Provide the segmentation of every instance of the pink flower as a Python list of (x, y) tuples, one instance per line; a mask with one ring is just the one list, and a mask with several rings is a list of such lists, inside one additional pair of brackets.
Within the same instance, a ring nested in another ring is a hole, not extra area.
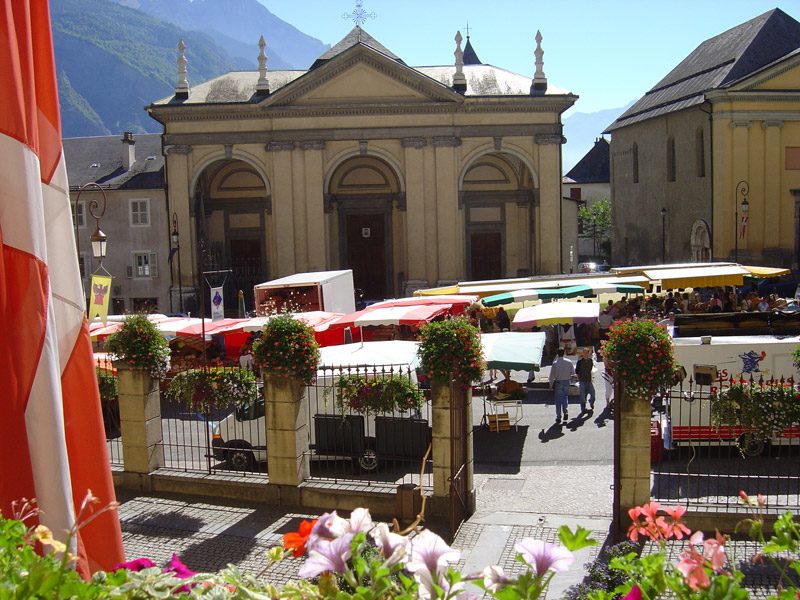
[(531, 538), (524, 538), (515, 544), (515, 550), (521, 554), (526, 563), (535, 568), (537, 576), (542, 576), (549, 570), (560, 572), (566, 571), (574, 560), (573, 554), (564, 547)]
[(382, 554), (388, 566), (392, 566), (403, 560), (408, 553), (411, 544), (410, 540), (406, 537), (390, 531), (387, 523), (380, 523), (372, 530), (371, 534)]
[[(708, 588), (710, 584), (710, 579), (705, 569), (705, 559), (692, 546), (688, 550), (683, 552), (680, 556), (677, 568), (682, 574), (687, 585), (695, 592), (702, 588), (703, 589)], [(696, 533), (692, 538), (693, 544), (696, 537)], [(703, 538), (701, 533), (700, 539)]]
[(505, 574), (501, 566), (492, 565), (484, 568), (482, 573), (483, 577), (483, 583), (486, 590), (493, 594), (495, 594), (511, 581)]
[(178, 558), (177, 554), (173, 553), (171, 560), (163, 570), (164, 573), (173, 573), (178, 577), (184, 579), (196, 575), (196, 572), (192, 571)]
[(439, 569), (445, 568), (448, 563), (459, 561), (460, 553), (448, 546), (441, 537), (428, 530), (424, 530), (412, 540), (412, 557), (405, 567), (409, 572), (414, 573), (415, 577), (428, 592), (432, 594), (434, 585), (440, 585)]
[(315, 577), (325, 572), (343, 573), (347, 568), (347, 562), (352, 555), (351, 544), (354, 535), (349, 533), (330, 541), (321, 539), (308, 551), (309, 557), (300, 568), (297, 576), (307, 579)]
[(340, 537), (348, 531), (349, 527), (348, 521), (338, 516), (335, 510), (329, 513), (324, 513), (317, 521), (312, 530), (306, 545), (307, 550), (309, 553), (319, 540), (330, 540)]
[(642, 594), (641, 590), (637, 584), (634, 584), (630, 591), (620, 600), (642, 600)]
[(724, 546), (725, 538), (717, 530), (715, 538), (709, 539), (703, 542), (705, 558), (710, 561), (712, 569), (717, 572), (721, 571), (725, 564), (726, 560), (726, 555)]
[(124, 569), (129, 571), (138, 572), (144, 569), (155, 567), (156, 565), (150, 558), (139, 558), (134, 560), (117, 564), (113, 567), (112, 571), (116, 571), (120, 569)]

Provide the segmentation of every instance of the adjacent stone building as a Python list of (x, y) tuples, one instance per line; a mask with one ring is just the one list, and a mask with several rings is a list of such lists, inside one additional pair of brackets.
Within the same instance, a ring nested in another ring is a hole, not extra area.
[(243, 289), (250, 309), (252, 283), (297, 272), (350, 268), (366, 299), (406, 295), (415, 289), (467, 279), (486, 279), (563, 271), (569, 247), (562, 244), (563, 204), (560, 187), (562, 128), (561, 115), (578, 97), (548, 83), (544, 73), (540, 35), (532, 53), (533, 79), (481, 62), (468, 39), (464, 50), (457, 34), (454, 66), (411, 67), (358, 26), (304, 71), (268, 71), (262, 49), (257, 72), (234, 72), (190, 87), (182, 49), (179, 58), (179, 79), (175, 95), (148, 106), (149, 114), (164, 125), (164, 153), (171, 210), (177, 213), (181, 236), (182, 287), (198, 288), (201, 270), (230, 269), (230, 289)]
[(800, 62), (800, 23), (776, 8), (702, 43), (607, 129), (611, 134), (611, 173), (614, 226), (613, 263), (623, 265), (660, 263), (663, 255), (666, 262), (729, 260), (797, 268), (800, 237)]

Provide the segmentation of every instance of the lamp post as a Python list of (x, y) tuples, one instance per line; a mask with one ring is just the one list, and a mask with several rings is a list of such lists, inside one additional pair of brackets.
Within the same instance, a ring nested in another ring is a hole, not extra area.
[(735, 194), (735, 200), (734, 204), (735, 208), (734, 233), (734, 261), (738, 263), (739, 216), (739, 197), (741, 194), (741, 208), (743, 219), (746, 218), (749, 207), (748, 194), (749, 196), (749, 184), (746, 180), (742, 180), (737, 183)]
[(171, 241), (173, 249), (178, 262), (178, 278), (179, 300), (180, 313), (184, 313), (184, 308), (182, 292), (182, 280), (179, 237), (179, 233), (177, 213), (173, 212), (172, 221)]
[(662, 233), (661, 240), (662, 244), (661, 253), (661, 260), (662, 264), (666, 264), (666, 242), (665, 238), (666, 234), (666, 223), (667, 209), (663, 206), (660, 211), (662, 222)]
[[(97, 200), (93, 199), (89, 202), (89, 212), (96, 222), (96, 227), (90, 238), (93, 257), (98, 260), (102, 268), (102, 262), (106, 255), (107, 241), (107, 237), (100, 228), (99, 223), (105, 212), (107, 205), (107, 199), (104, 188), (94, 182), (89, 182), (79, 188), (77, 196), (75, 200), (76, 230), (76, 240), (77, 238), (77, 208), (81, 194), (88, 189), (100, 191), (102, 199), (102, 206)], [(77, 247), (78, 251), (80, 247), (78, 243)]]

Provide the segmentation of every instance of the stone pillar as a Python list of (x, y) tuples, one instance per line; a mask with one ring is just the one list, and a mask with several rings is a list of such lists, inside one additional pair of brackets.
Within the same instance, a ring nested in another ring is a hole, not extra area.
[[(459, 465), (453, 465), (453, 442), (465, 438), (464, 473), (466, 484), (466, 507), (467, 515), (475, 511), (474, 469), (472, 430), (472, 401), (471, 388), (464, 389), (458, 386), (452, 386), (432, 381), (432, 448), (433, 470), (433, 505), (435, 513), (440, 513), (442, 507), (446, 506), (451, 493), (451, 481), (454, 466), (458, 469)], [(462, 406), (462, 416), (459, 431), (453, 429), (451, 406)]]
[(133, 367), (117, 360), (114, 365), (118, 373), (119, 391), (120, 429), (121, 427), (124, 470), (131, 473), (148, 474), (164, 465), (160, 408), (160, 398), (158, 382), (142, 369)]
[(650, 452), (651, 438), (650, 434), (651, 412), (649, 397), (633, 396), (624, 392), (624, 387), (620, 400), (616, 404), (620, 411), (619, 425), (619, 470), (618, 479), (620, 488), (619, 493), (618, 519), (620, 523), (627, 523), (627, 512), (629, 508), (649, 502), (651, 487), (650, 479), (651, 471)]
[(298, 486), (309, 476), (309, 457), (307, 452), (309, 443), (309, 421), (308, 398), (303, 383), (298, 379), (264, 375), (264, 393), (266, 413), (266, 431), (269, 485)]

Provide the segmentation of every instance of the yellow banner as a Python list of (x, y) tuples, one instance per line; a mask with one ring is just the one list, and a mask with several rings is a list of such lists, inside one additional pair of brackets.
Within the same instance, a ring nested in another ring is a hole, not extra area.
[(111, 291), (112, 277), (108, 276), (93, 275), (91, 280), (90, 301), (88, 317), (88, 321), (91, 322), (95, 316), (99, 316), (103, 324), (106, 325), (109, 306)]

